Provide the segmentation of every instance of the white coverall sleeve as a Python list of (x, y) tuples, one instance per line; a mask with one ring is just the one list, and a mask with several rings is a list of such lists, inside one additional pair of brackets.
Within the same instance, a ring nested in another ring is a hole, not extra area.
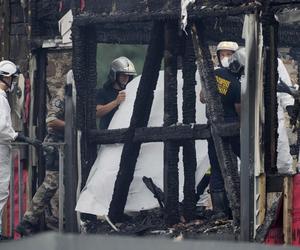
[[(290, 154), (290, 150), (288, 138), (287, 131), (285, 123), (284, 112), (287, 106), (295, 104), (293, 97), (286, 93), (277, 93), (278, 103), (278, 129), (277, 154), (278, 152), (277, 159), (277, 168), (279, 173), (288, 173), (292, 171), (292, 162), (293, 160)], [(287, 85), (291, 86), (291, 80), (287, 71), (282, 61), (278, 58), (278, 72), (279, 78), (281, 78)]]
[[(292, 86), (292, 83), (288, 72), (283, 63), (281, 59), (278, 59), (278, 72), (279, 78), (289, 86)], [(287, 106), (294, 105), (294, 98), (290, 95), (286, 93), (278, 93), (277, 95), (278, 99), (278, 103), (283, 109), (285, 112)]]
[(7, 99), (2, 95), (0, 95), (0, 105), (1, 109), (0, 116), (0, 142), (12, 141), (16, 138), (18, 134), (15, 131), (12, 126), (11, 120), (10, 109)]

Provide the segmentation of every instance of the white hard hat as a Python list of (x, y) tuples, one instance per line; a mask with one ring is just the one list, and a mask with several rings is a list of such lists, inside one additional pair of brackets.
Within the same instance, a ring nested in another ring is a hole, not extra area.
[(236, 42), (228, 41), (224, 41), (220, 42), (217, 46), (217, 52), (221, 50), (229, 50), (234, 52), (238, 50), (239, 47), (237, 43)]
[(17, 67), (13, 62), (6, 60), (0, 62), (0, 76), (8, 77), (13, 76), (13, 77), (18, 75), (19, 73), (19, 71)]

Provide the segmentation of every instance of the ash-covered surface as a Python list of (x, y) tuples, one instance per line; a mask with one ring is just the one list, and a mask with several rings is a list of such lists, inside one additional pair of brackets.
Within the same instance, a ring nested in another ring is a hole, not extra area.
[(84, 224), (84, 231), (88, 234), (124, 235), (139, 236), (157, 236), (181, 240), (182, 239), (193, 239), (204, 238), (217, 239), (230, 240), (232, 241), (236, 239), (237, 232), (234, 232), (234, 229), (232, 225), (232, 220), (215, 220), (213, 212), (210, 210), (205, 210), (198, 214), (197, 219), (193, 220), (194, 221), (184, 223), (182, 222), (171, 227), (166, 225), (164, 221), (164, 215), (160, 209), (154, 209), (152, 210), (142, 211), (136, 215), (128, 217), (124, 222), (114, 224), (119, 231), (117, 231), (105, 220), (89, 221)]

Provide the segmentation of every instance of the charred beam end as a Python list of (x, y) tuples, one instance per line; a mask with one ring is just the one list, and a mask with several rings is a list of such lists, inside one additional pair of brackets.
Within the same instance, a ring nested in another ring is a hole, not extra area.
[[(197, 124), (195, 125), (180, 125), (165, 127), (152, 127), (136, 128), (134, 132), (133, 142), (145, 143), (152, 142), (170, 141), (193, 140), (205, 140), (211, 137), (209, 125), (205, 124)], [(97, 144), (106, 144), (123, 143), (128, 142), (130, 135), (128, 127), (123, 129), (99, 130), (89, 130), (89, 142)], [(239, 123), (230, 123), (226, 124), (220, 124), (218, 130), (220, 136), (225, 137), (235, 136), (239, 134), (240, 126), (239, 128)]]
[(147, 126), (150, 114), (154, 96), (154, 91), (156, 87), (163, 55), (164, 43), (162, 43), (161, 35), (164, 33), (162, 24), (158, 22), (155, 22), (151, 33), (151, 38), (147, 53), (139, 86), (137, 92), (137, 96), (134, 104), (133, 113), (131, 118), (128, 137), (122, 152), (119, 170), (115, 184), (112, 199), (110, 205), (108, 216), (114, 222), (122, 221), (125, 206), (126, 204), (129, 188), (132, 181), (141, 144), (142, 143), (134, 142), (132, 140), (135, 128)]
[[(178, 120), (177, 99), (177, 63), (178, 51), (177, 46), (179, 41), (178, 30), (178, 20), (174, 21), (169, 21), (165, 24), (164, 43), (165, 41), (164, 62), (165, 67), (164, 76), (164, 127), (176, 124)], [(167, 140), (164, 144), (164, 182), (165, 204), (165, 222), (169, 225), (173, 225), (179, 222), (179, 185), (178, 160), (179, 146), (175, 143)]]

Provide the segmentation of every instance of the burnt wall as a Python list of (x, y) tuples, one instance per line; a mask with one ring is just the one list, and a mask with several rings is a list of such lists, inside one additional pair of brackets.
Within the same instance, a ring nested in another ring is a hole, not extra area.
[(59, 8), (60, 4), (59, 5), (60, 0), (33, 0), (35, 1), (31, 1), (31, 16), (32, 36), (35, 37), (47, 37), (52, 38), (57, 35), (59, 35), (58, 28), (58, 21), (62, 15)]
[(172, 0), (164, 0), (166, 1), (158, 0), (141, 1), (137, 0), (126, 1), (120, 0), (86, 0), (86, 6), (85, 11), (98, 14), (105, 15), (113, 14), (140, 13), (151, 13), (156, 12), (160, 10), (167, 9), (172, 3), (176, 1)]
[[(98, 14), (105, 15), (114, 14), (145, 13), (155, 13), (159, 12), (167, 14), (170, 11), (180, 11), (180, 1), (176, 0), (150, 0), (146, 1), (134, 0), (129, 1), (119, 0), (113, 0), (115, 1), (107, 0), (85, 0), (86, 6), (85, 11)], [(218, 5), (225, 6), (230, 6), (239, 5), (247, 3), (254, 2), (254, 0), (205, 0), (203, 1), (196, 1), (195, 5), (212, 6)]]

